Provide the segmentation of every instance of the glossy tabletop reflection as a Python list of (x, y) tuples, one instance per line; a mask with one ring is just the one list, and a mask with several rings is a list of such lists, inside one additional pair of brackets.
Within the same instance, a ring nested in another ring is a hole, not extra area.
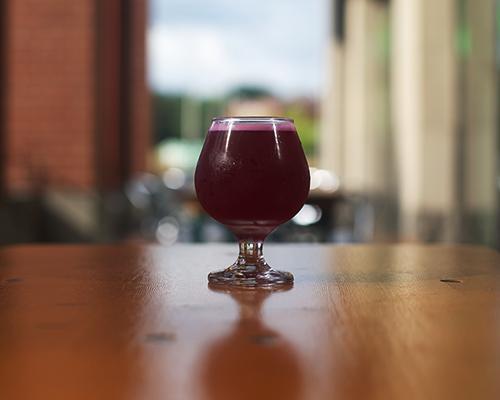
[(235, 245), (180, 245), (168, 248), (151, 246), (17, 246), (0, 249), (0, 400), (11, 399), (431, 399), (500, 399), (500, 255), (491, 249), (469, 246), (372, 246), (268, 245), (265, 252), (270, 265), (293, 272), (296, 284), (278, 291), (254, 291), (208, 287), (207, 272), (230, 264), (235, 257)]

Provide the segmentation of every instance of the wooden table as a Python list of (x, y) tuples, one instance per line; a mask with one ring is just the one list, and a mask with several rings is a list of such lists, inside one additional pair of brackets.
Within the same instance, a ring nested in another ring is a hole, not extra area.
[(265, 291), (214, 291), (207, 288), (206, 274), (215, 267), (227, 265), (235, 258), (236, 245), (181, 245), (169, 248), (121, 246), (20, 246), (0, 249), (0, 399), (329, 399), (500, 399), (500, 255), (486, 248), (467, 246), (338, 246), (300, 245), (267, 246), (266, 251), (270, 264), (294, 273), (297, 281), (292, 289), (273, 293)]

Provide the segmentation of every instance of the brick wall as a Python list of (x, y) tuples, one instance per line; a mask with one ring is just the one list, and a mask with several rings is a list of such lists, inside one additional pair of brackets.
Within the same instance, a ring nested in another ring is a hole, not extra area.
[[(122, 153), (131, 152), (125, 159), (130, 163), (129, 174), (143, 169), (149, 134), (148, 94), (144, 78), (144, 41), (146, 1), (130, 1), (106, 0), (117, 4), (116, 11), (120, 16), (104, 15), (104, 18), (122, 18), (124, 14), (130, 16), (134, 33), (130, 39), (131, 55), (142, 57), (141, 61), (131, 58), (132, 68), (125, 68), (131, 75), (129, 93), (134, 96), (137, 109), (130, 117), (118, 114), (124, 109), (116, 106), (104, 111), (107, 115), (102, 116), (98, 96), (103, 93), (98, 86), (106, 83), (98, 76), (103, 69), (99, 67), (100, 24), (106, 24), (102, 17), (100, 2), (89, 0), (7, 0), (4, 48), (5, 72), (5, 87), (3, 93), (5, 105), (2, 125), (4, 154), (2, 158), (5, 186), (8, 194), (30, 192), (39, 188), (56, 188), (80, 190), (98, 189), (100, 169), (114, 167), (109, 165), (110, 152)], [(129, 142), (128, 148), (117, 146), (103, 152), (100, 146), (107, 135), (121, 134), (99, 125), (104, 120), (125, 120), (131, 118), (131, 130), (128, 135), (135, 139)], [(122, 70), (124, 59), (119, 59), (111, 68)], [(118, 47), (122, 45), (123, 36), (118, 32), (114, 37)], [(124, 6), (135, 8), (135, 12), (124, 13), (119, 9)], [(122, 174), (119, 178), (121, 182), (128, 177)]]

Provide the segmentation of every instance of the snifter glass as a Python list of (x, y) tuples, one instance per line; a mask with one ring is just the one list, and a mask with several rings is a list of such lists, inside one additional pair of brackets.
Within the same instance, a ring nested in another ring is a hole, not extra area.
[(209, 281), (213, 284), (224, 284), (255, 287), (282, 285), (293, 283), (293, 277), (291, 273), (274, 270), (267, 264), (263, 256), (263, 241), (277, 227), (291, 218), (301, 209), (308, 195), (310, 179), (307, 161), (294, 125), (293, 120), (287, 118), (267, 117), (225, 117), (213, 119), (204, 143), (195, 172), (195, 186), (199, 201), (208, 214), (231, 230), (239, 240), (239, 256), (233, 264), (223, 271), (209, 273)]

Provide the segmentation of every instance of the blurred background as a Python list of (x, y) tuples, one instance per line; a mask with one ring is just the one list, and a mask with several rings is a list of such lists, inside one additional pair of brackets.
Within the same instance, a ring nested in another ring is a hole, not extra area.
[(309, 199), (299, 214), (272, 234), (272, 241), (353, 242), (466, 242), (500, 248), (500, 128), (500, 0), (180, 0), (3, 0), (0, 4), (0, 244), (31, 242), (85, 242), (140, 241), (165, 243), (235, 240), (224, 228), (202, 212), (193, 189), (193, 172), (210, 119), (218, 115), (280, 115), (294, 118), (311, 167), (311, 189)]

